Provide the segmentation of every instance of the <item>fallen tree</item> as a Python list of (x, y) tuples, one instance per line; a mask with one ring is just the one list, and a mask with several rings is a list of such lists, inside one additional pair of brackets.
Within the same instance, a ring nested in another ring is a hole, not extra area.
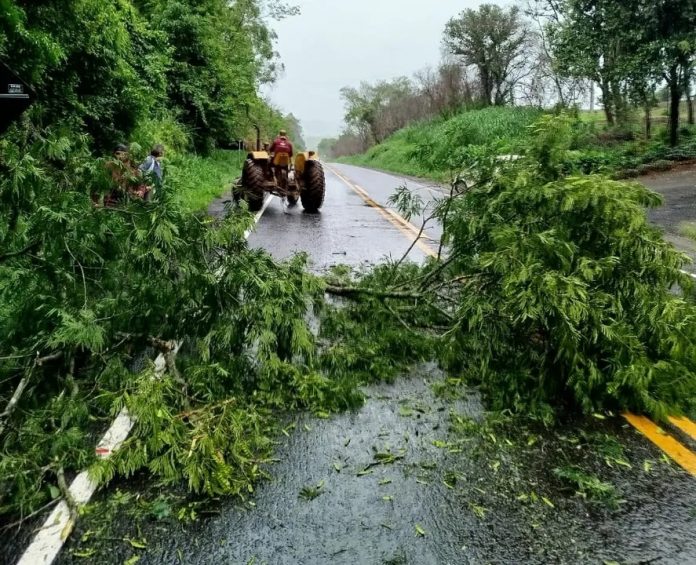
[[(0, 467), (0, 515), (28, 516), (62, 493), (60, 479), (95, 463), (95, 439), (124, 406), (136, 418), (131, 437), (111, 461), (94, 467), (94, 474), (103, 480), (145, 469), (165, 483), (187, 482), (192, 490), (212, 494), (246, 493), (261, 474), (259, 463), (269, 454), (280, 409), (307, 408), (328, 411), (354, 405), (362, 399), (355, 387), (333, 381), (311, 369), (318, 350), (306, 319), (307, 310), (323, 295), (323, 283), (307, 272), (303, 255), (281, 265), (262, 251), (248, 249), (244, 235), (253, 218), (239, 208), (220, 221), (188, 213), (174, 197), (178, 182), (175, 171), (153, 202), (126, 199), (116, 208), (93, 206), (90, 195), (102, 185), (109, 191), (104, 168), (79, 141), (50, 137), (20, 149), (0, 141), (0, 195), (15, 199), (16, 205), (0, 209), (5, 216), (18, 216), (1, 235), (8, 251), (0, 265)], [(146, 354), (148, 349), (164, 354), (167, 369), (161, 378), (153, 379), (153, 367)], [(175, 358), (170, 343), (182, 337), (185, 341)]]
[[(519, 160), (501, 162), (492, 151), (469, 154), (468, 167), (454, 183), (451, 195), (438, 201), (431, 212), (443, 225), (447, 257), (419, 267), (398, 262), (380, 267), (358, 280), (336, 277), (328, 291), (357, 301), (341, 314), (346, 338), (330, 327), (330, 334), (357, 354), (362, 346), (375, 353), (375, 359), (394, 356), (394, 345), (401, 339), (405, 359), (420, 351), (420, 341), (431, 347), (431, 355), (448, 371), (466, 376), (469, 383), (479, 384), (494, 408), (547, 414), (571, 411), (589, 413), (606, 409), (630, 409), (664, 419), (667, 413), (696, 410), (696, 307), (693, 301), (693, 280), (681, 271), (688, 259), (665, 242), (660, 231), (648, 223), (645, 208), (660, 205), (660, 197), (637, 183), (617, 182), (601, 176), (562, 176), (561, 161), (568, 147), (569, 129), (564, 117), (545, 117), (536, 125), (533, 140)], [(418, 207), (417, 198), (401, 190), (394, 199), (408, 216)]]

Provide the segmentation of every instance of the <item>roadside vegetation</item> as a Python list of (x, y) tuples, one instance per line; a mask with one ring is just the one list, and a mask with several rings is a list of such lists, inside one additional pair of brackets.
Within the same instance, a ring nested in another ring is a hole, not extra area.
[[(16, 528), (25, 519), (65, 498), (65, 478), (96, 463), (94, 447), (121, 407), (138, 417), (131, 441), (108, 466), (94, 469), (104, 482), (117, 473), (128, 475), (143, 468), (166, 483), (186, 481), (193, 491), (222, 494), (244, 492), (260, 473), (258, 464), (269, 450), (274, 421), (268, 405), (298, 406), (331, 405), (330, 381), (305, 374), (300, 368), (313, 354), (313, 339), (303, 316), (322, 284), (305, 273), (303, 257), (279, 266), (262, 252), (248, 250), (243, 236), (252, 219), (241, 209), (216, 222), (198, 213), (232, 184), (240, 165), (238, 153), (221, 149), (236, 141), (269, 135), (280, 127), (298, 128), (258, 96), (260, 86), (274, 80), (278, 66), (268, 19), (294, 15), (298, 10), (277, 3), (212, 0), (201, 2), (99, 1), (5, 2), (0, 17), (0, 56), (36, 90), (36, 104), (0, 136), (0, 516), (5, 526)], [(166, 146), (164, 183), (149, 202), (125, 195), (118, 206), (95, 205), (92, 200), (113, 190), (109, 157), (117, 143), (128, 143), (135, 164), (158, 142)], [(158, 353), (167, 357), (167, 372), (155, 380), (152, 361)], [(185, 340), (176, 358), (174, 340)]]
[(528, 128), (542, 113), (540, 109), (516, 107), (501, 107), (467, 111), (449, 118), (443, 118), (410, 126), (397, 132), (379, 144), (372, 147), (364, 154), (342, 157), (341, 162), (376, 168), (403, 174), (433, 178), (438, 180), (449, 181), (462, 164), (462, 151), (468, 151), (476, 147), (496, 145), (501, 154), (510, 154), (517, 151), (519, 142), (528, 136)]
[[(268, 18), (295, 15), (295, 8), (264, 0), (133, 1), (51, 1), (32, 4), (10, 1), (0, 17), (0, 53), (37, 88), (38, 103), (0, 139), (0, 517), (13, 527), (66, 497), (64, 478), (88, 467), (101, 485), (132, 475), (209, 498), (226, 495), (251, 496), (289, 416), (308, 410), (321, 417), (361, 406), (363, 384), (394, 379), (415, 362), (433, 361), (462, 384), (479, 386), (491, 409), (533, 417), (550, 426), (560, 417), (629, 409), (663, 419), (670, 413), (696, 411), (696, 309), (692, 279), (680, 271), (687, 261), (646, 220), (645, 207), (659, 205), (659, 197), (639, 185), (592, 173), (614, 170), (613, 164), (585, 165), (573, 153), (593, 144), (567, 113), (510, 107), (519, 79), (486, 76), (484, 63), (456, 41), (460, 35), (493, 22), (510, 28), (507, 68), (522, 57), (529, 37), (519, 11), (487, 7), (465, 13), (447, 27), (453, 53), (467, 63), (446, 65), (423, 82), (433, 85), (430, 107), (443, 111), (434, 126), (422, 123), (386, 139), (410, 122), (390, 100), (415, 100), (406, 83), (344, 91), (350, 106), (345, 144), (371, 150), (369, 160), (405, 172), (451, 178), (451, 192), (427, 209), (418, 196), (400, 189), (393, 202), (406, 218), (421, 213), (444, 228), (439, 257), (419, 266), (403, 259), (359, 275), (341, 267), (321, 278), (309, 273), (303, 254), (281, 263), (247, 245), (244, 234), (253, 221), (242, 205), (216, 221), (200, 213), (238, 170), (239, 161), (221, 147), (292, 122), (259, 98), (259, 87), (273, 81), (278, 70)], [(164, 184), (151, 202), (127, 198), (117, 207), (94, 206), (91, 196), (111, 190), (105, 155), (119, 141), (130, 141), (136, 158), (158, 141), (170, 148)], [(111, 459), (96, 461), (95, 442), (124, 407), (136, 420), (130, 437)], [(611, 486), (570, 465), (558, 468), (556, 476), (582, 497), (615, 500)], [(682, 71), (681, 27), (667, 38), (651, 37), (664, 57), (648, 68)], [(586, 67), (569, 66), (569, 76), (556, 84), (559, 101), (587, 78)], [(570, 2), (558, 32), (577, 28), (579, 3)], [(636, 17), (670, 19), (641, 3)], [(309, 500), (323, 494), (321, 483), (300, 494)], [(491, 108), (461, 113), (462, 100)], [(165, 372), (155, 373), (154, 356), (165, 358)], [(611, 75), (610, 86), (627, 87), (627, 80)], [(614, 120), (620, 120), (620, 99), (612, 98)], [(507, 163), (498, 157), (511, 151), (520, 157)], [(669, 83), (677, 93), (684, 83)]]
[[(338, 157), (337, 162), (366, 167), (448, 183), (459, 173), (463, 162), (462, 154), (478, 148), (494, 148), (500, 156), (520, 154), (532, 134), (531, 124), (543, 114), (553, 115), (557, 113), (526, 107), (493, 107), (495, 108), (465, 110), (451, 118), (441, 118), (408, 126), (361, 154)], [(696, 129), (689, 125), (682, 128), (680, 141), (676, 147), (669, 146), (667, 126), (655, 127), (653, 138), (645, 140), (638, 122), (627, 123), (623, 129), (609, 129), (587, 121), (576, 112), (570, 112), (572, 141), (562, 163), (563, 170), (568, 173), (605, 174), (614, 178), (633, 178), (650, 173), (667, 171), (682, 163), (696, 160)]]

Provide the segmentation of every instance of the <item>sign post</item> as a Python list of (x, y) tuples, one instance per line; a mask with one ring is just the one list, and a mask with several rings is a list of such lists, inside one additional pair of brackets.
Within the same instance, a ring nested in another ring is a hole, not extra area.
[(0, 133), (2, 133), (32, 104), (34, 96), (31, 88), (3, 63), (0, 62)]

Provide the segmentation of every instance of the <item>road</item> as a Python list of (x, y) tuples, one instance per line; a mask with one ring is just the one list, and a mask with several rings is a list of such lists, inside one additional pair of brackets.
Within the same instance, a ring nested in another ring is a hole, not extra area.
[[(326, 171), (327, 188), (325, 204), (320, 215), (306, 215), (300, 206), (288, 208), (276, 197), (267, 209), (262, 220), (250, 238), (250, 245), (266, 249), (278, 259), (285, 259), (298, 252), (305, 252), (309, 254), (314, 270), (321, 271), (338, 264), (354, 266), (370, 265), (389, 258), (398, 259), (409, 249), (416, 233), (391, 217), (387, 218), (374, 207), (367, 203), (361, 192), (362, 185), (370, 187), (369, 195), (375, 203), (387, 207), (388, 199), (397, 187), (404, 184), (423, 195), (424, 200), (430, 202), (438, 195), (442, 195), (440, 187), (428, 185), (378, 172), (347, 165), (333, 164)], [(427, 230), (423, 243), (436, 251), (438, 246), (431, 242), (439, 240), (440, 228), (434, 225)], [(421, 246), (416, 246), (410, 256), (413, 261), (421, 261), (429, 251)], [(420, 228), (419, 218), (413, 218), (412, 223)], [(349, 185), (345, 174), (350, 176)], [(345, 177), (340, 178), (335, 172)]]
[[(696, 241), (685, 237), (682, 230), (683, 224), (690, 223), (696, 224), (696, 165), (687, 165), (676, 168), (670, 172), (651, 175), (641, 178), (641, 182), (662, 195), (664, 201), (664, 205), (649, 212), (650, 219), (664, 229), (666, 239), (683, 251), (696, 263)], [(696, 265), (689, 265), (686, 270), (696, 274)]]
[[(368, 400), (361, 410), (325, 420), (303, 415), (279, 447), (278, 462), (269, 469), (273, 479), (260, 485), (251, 503), (220, 501), (211, 515), (191, 524), (175, 520), (139, 524), (137, 534), (148, 541), (144, 550), (119, 540), (133, 535), (126, 508), (114, 517), (107, 540), (100, 541), (95, 563), (121, 563), (136, 554), (142, 563), (314, 565), (542, 563), (696, 563), (696, 481), (620, 418), (570, 424), (558, 430), (487, 430), (462, 438), (450, 429), (458, 414), (479, 421), (484, 413), (479, 397), (472, 392), (451, 400), (433, 395), (432, 383), (443, 377), (434, 367), (424, 366), (393, 384), (367, 388)], [(339, 263), (358, 267), (401, 256), (414, 240), (415, 232), (383, 208), (394, 188), (405, 182), (431, 200), (438, 195), (438, 187), (345, 165), (331, 165), (327, 172), (327, 199), (321, 214), (309, 215), (274, 198), (250, 239), (250, 245), (266, 249), (279, 259), (306, 251), (317, 273)], [(555, 477), (552, 469), (580, 460), (617, 489), (613, 504), (587, 502)], [(63, 552), (60, 563), (85, 563), (72, 552), (94, 545), (93, 539), (82, 544), (79, 531)], [(412, 257), (417, 262), (438, 250), (427, 238), (415, 247)], [(320, 495), (310, 501), (298, 496), (303, 487), (322, 484)], [(377, 450), (399, 455), (390, 463), (374, 465)], [(96, 530), (88, 515), (81, 522), (81, 533)], [(683, 434), (678, 438), (695, 451), (696, 443)]]

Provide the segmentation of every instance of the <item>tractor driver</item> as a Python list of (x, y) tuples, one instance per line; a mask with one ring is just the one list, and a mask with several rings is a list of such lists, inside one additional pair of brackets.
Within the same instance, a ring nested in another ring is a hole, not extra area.
[(292, 159), (293, 155), (293, 146), (289, 139), (288, 139), (286, 130), (280, 130), (278, 137), (274, 141), (271, 146), (269, 151), (273, 157), (278, 153), (287, 153)]
[[(271, 145), (269, 151), (276, 178), (276, 179), (287, 178), (287, 173), (290, 169), (290, 165), (293, 154), (293, 146), (287, 136), (286, 130), (281, 129), (278, 136)], [(285, 182), (280, 181), (281, 186), (285, 187)], [(281, 171), (285, 171), (284, 175)]]

